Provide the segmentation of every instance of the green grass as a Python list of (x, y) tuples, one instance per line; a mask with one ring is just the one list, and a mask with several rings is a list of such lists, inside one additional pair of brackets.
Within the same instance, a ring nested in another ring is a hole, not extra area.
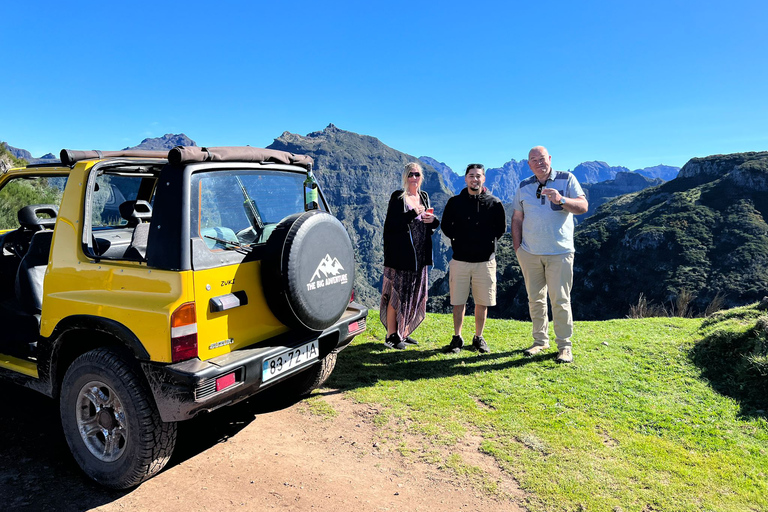
[[(573, 365), (556, 365), (555, 350), (532, 358), (524, 358), (521, 351), (530, 345), (530, 323), (507, 320), (489, 320), (484, 335), (493, 353), (482, 355), (466, 350), (457, 355), (444, 355), (440, 349), (449, 342), (452, 331), (451, 316), (431, 314), (413, 335), (421, 344), (404, 351), (386, 350), (382, 342), (385, 333), (374, 310), (369, 314), (369, 330), (342, 353), (329, 383), (361, 402), (379, 404), (382, 412), (376, 424), (387, 434), (387, 442), (404, 454), (450, 469), (493, 494), (495, 483), (477, 476), (477, 469), (451, 449), (467, 436), (481, 436), (480, 450), (491, 456), (527, 493), (526, 507), (532, 511), (573, 510), (672, 511), (768, 511), (768, 423), (759, 398), (739, 391), (737, 382), (712, 364), (719, 339), (760, 338), (762, 313), (753, 307), (707, 319), (658, 318), (576, 323)], [(464, 338), (471, 341), (473, 317), (466, 318)], [(751, 343), (752, 354), (732, 357), (759, 360), (761, 356)], [(702, 342), (710, 348), (702, 352), (697, 343)], [(760, 380), (759, 372), (751, 377), (753, 383)], [(407, 441), (421, 446), (401, 446)]]

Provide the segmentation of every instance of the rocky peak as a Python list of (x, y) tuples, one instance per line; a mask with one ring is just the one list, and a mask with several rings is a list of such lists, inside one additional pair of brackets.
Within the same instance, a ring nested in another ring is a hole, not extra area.
[(198, 146), (195, 142), (184, 134), (165, 134), (164, 136), (155, 138), (146, 138), (137, 146), (122, 148), (125, 150), (133, 149), (144, 150), (169, 150), (177, 146)]

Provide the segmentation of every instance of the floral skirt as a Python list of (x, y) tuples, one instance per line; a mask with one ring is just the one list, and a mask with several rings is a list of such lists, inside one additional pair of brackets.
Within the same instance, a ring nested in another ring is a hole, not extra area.
[(421, 270), (413, 271), (396, 270), (388, 267), (384, 267), (382, 291), (380, 310), (380, 320), (387, 329), (387, 309), (390, 304), (396, 312), (397, 324), (397, 331), (402, 340), (414, 331), (426, 317), (426, 311), (428, 280), (428, 269), (425, 265)]

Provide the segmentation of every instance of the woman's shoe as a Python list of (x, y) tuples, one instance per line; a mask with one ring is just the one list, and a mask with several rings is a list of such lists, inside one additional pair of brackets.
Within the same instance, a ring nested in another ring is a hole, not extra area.
[(386, 337), (385, 345), (391, 348), (402, 350), (406, 349), (406, 344), (402, 341), (397, 333), (394, 333)]
[(418, 341), (413, 338), (409, 336), (407, 336), (403, 341), (407, 344), (418, 345)]

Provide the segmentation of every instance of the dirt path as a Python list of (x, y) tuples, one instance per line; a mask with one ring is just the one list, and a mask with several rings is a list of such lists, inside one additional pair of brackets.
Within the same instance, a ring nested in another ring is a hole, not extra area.
[[(69, 455), (59, 427), (54, 403), (29, 391), (3, 384), (0, 388), (5, 406), (0, 414), (0, 484), (1, 510), (101, 511), (158, 510), (169, 512), (252, 510), (328, 511), (523, 511), (524, 496), (513, 480), (499, 470), (494, 461), (477, 450), (479, 440), (469, 439), (458, 448), (465, 463), (480, 467), (499, 486), (504, 497), (492, 497), (453, 473), (399, 454), (398, 446), (372, 421), (378, 411), (328, 390), (318, 400), (325, 402), (320, 409), (333, 409), (337, 415), (312, 414), (312, 403), (302, 402), (285, 407), (245, 403), (181, 424), (175, 455), (164, 472), (130, 492), (106, 491), (83, 477)], [(407, 447), (418, 446), (420, 440), (404, 438)]]

